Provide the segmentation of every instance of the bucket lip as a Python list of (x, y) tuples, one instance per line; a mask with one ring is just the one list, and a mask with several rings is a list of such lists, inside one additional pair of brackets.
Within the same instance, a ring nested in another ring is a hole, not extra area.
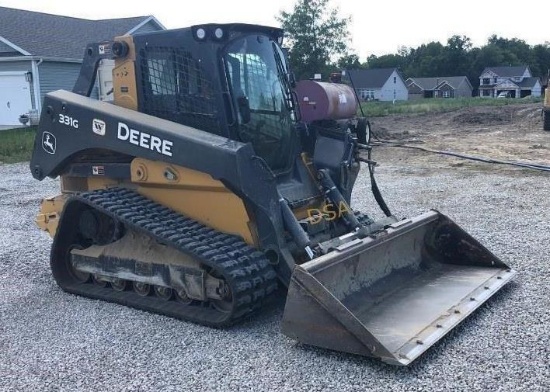
[[(467, 295), (456, 305), (450, 308), (437, 319), (430, 323), (419, 333), (393, 352), (389, 351), (344, 304), (331, 293), (312, 275), (305, 270), (301, 269), (293, 274), (292, 283), (298, 285), (308, 292), (312, 297), (364, 346), (371, 356), (376, 357), (388, 364), (400, 366), (407, 366), (436, 343), (489, 299), (516, 275), (516, 271), (510, 268), (497, 268), (494, 275), (481, 284)], [(283, 324), (287, 321), (286, 312), (283, 316)]]
[(408, 365), (464, 320), (472, 313), (481, 306), (507, 283), (513, 279), (517, 272), (510, 268), (501, 270), (479, 286), (446, 313), (429, 325), (416, 336), (412, 338), (394, 353), (393, 358), (380, 358), (385, 362), (395, 364), (396, 359), (402, 365)]

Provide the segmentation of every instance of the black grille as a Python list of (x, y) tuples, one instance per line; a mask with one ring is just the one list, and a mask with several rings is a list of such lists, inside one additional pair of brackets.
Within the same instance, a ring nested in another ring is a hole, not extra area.
[(140, 63), (143, 91), (141, 98), (141, 105), (142, 111), (148, 114), (214, 133), (218, 133), (220, 128), (217, 106), (217, 97), (220, 91), (215, 91), (214, 84), (197, 59), (192, 57), (190, 53), (178, 48), (168, 47), (149, 47), (140, 51), (141, 65)]

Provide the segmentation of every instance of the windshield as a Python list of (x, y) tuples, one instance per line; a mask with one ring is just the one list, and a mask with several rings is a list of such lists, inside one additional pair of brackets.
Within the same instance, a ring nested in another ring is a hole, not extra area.
[(286, 75), (287, 71), (283, 60), (283, 55), (278, 45), (266, 36), (260, 35), (251, 35), (235, 41), (228, 45), (224, 59), (225, 64), (228, 74), (233, 101), (238, 113), (238, 134), (241, 141), (252, 143), (256, 154), (265, 160), (272, 170), (279, 171), (286, 169), (290, 165), (292, 121), (293, 116), (290, 104), (291, 100)]

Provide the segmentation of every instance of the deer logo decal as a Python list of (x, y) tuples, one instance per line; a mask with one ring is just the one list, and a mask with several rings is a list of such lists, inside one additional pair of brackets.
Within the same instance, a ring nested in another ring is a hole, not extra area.
[(42, 146), (44, 150), (45, 151), (49, 154), (55, 154), (56, 150), (56, 139), (54, 135), (49, 132), (43, 132), (42, 139)]

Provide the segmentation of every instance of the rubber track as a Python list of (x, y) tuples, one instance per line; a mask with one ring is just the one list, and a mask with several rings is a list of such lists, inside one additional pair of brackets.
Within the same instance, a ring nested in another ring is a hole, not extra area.
[[(233, 297), (233, 308), (231, 312), (222, 312), (204, 303), (196, 305), (186, 305), (174, 300), (166, 301), (155, 296), (141, 297), (130, 289), (119, 293), (109, 287), (104, 288), (94, 284), (62, 281), (57, 282), (64, 290), (84, 296), (108, 301), (205, 325), (219, 327), (233, 324), (260, 307), (264, 301), (277, 287), (276, 274), (263, 253), (251, 247), (238, 237), (216, 231), (150, 200), (131, 190), (121, 187), (77, 194), (67, 200), (66, 207), (70, 203), (84, 203), (119, 221), (127, 227), (150, 236), (160, 243), (170, 246), (197, 259), (222, 275), (230, 286)], [(73, 217), (69, 217), (71, 223), (77, 221)], [(66, 221), (62, 218), (61, 225)]]

